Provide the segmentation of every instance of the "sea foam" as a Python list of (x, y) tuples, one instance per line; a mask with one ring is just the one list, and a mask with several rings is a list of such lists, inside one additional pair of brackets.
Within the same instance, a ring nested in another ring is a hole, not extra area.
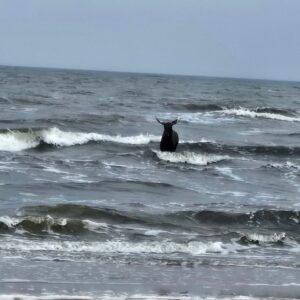
[(20, 151), (37, 147), (42, 142), (56, 146), (69, 146), (85, 144), (92, 141), (97, 142), (112, 142), (124, 144), (137, 145), (149, 144), (151, 142), (156, 142), (160, 141), (160, 136), (158, 136), (147, 134), (142, 134), (133, 136), (110, 135), (91, 132), (90, 133), (66, 131), (63, 131), (56, 127), (46, 129), (34, 130), (20, 131), (16, 130), (0, 133), (0, 151), (6, 151), (13, 152)]
[(170, 162), (175, 163), (185, 163), (195, 165), (205, 166), (209, 164), (218, 162), (223, 160), (227, 160), (231, 158), (230, 157), (226, 155), (217, 155), (201, 154), (187, 151), (181, 152), (163, 152), (154, 150), (154, 152), (157, 156), (159, 159)]
[(47, 143), (59, 146), (70, 146), (80, 144), (85, 144), (91, 141), (96, 141), (96, 142), (100, 141), (113, 142), (117, 143), (138, 145), (147, 144), (151, 142), (156, 142), (160, 140), (160, 136), (149, 135), (149, 134), (144, 135), (142, 134), (134, 136), (130, 136), (124, 137), (120, 135), (111, 136), (111, 135), (97, 133), (69, 132), (63, 131), (55, 127), (42, 131), (42, 140)]
[(262, 243), (276, 243), (282, 241), (286, 238), (286, 233), (282, 232), (280, 233), (275, 233), (271, 235), (266, 235), (255, 233), (250, 234), (246, 235), (246, 237), (248, 240), (257, 242)]
[[(252, 118), (263, 118), (291, 122), (300, 122), (300, 117), (293, 117), (274, 112), (263, 111), (259, 111), (259, 109), (253, 109), (242, 107), (235, 107), (233, 108), (223, 107), (219, 109), (203, 112), (185, 112), (173, 113), (157, 114), (159, 118), (166, 119), (174, 119), (176, 118), (182, 121), (190, 123), (209, 124), (214, 124), (222, 122), (231, 122), (232, 120), (230, 117), (231, 115), (236, 116), (240, 116)], [(153, 117), (149, 117), (149, 121), (153, 119)], [(224, 118), (227, 114), (228, 118)]]
[(21, 151), (27, 149), (34, 148), (39, 145), (40, 142), (35, 133), (30, 131), (25, 133), (24, 132), (12, 131), (8, 131), (8, 132), (0, 134), (0, 151), (8, 151), (12, 152), (17, 151)]
[(211, 253), (216, 253), (227, 254), (228, 252), (235, 251), (234, 246), (226, 245), (219, 241), (213, 242), (201, 242), (195, 241), (183, 243), (172, 242), (168, 240), (158, 241), (148, 241), (137, 243), (119, 240), (98, 242), (96, 241), (91, 242), (79, 241), (63, 241), (53, 240), (45, 241), (47, 240), (34, 241), (23, 239), (11, 239), (4, 242), (0, 245), (0, 250), (30, 251), (55, 251), (69, 253), (78, 253), (83, 252), (107, 254), (119, 253), (126, 254), (162, 254), (183, 253), (191, 255), (201, 255)]
[(239, 107), (240, 108), (224, 109), (216, 112), (220, 114), (231, 115), (241, 116), (253, 118), (263, 118), (276, 120), (292, 122), (300, 122), (300, 118), (294, 117), (285, 116), (277, 113), (259, 112), (247, 108)]

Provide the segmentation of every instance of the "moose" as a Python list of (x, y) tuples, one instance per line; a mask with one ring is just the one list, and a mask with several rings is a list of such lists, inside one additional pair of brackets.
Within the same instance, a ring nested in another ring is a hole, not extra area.
[(179, 139), (178, 136), (177, 132), (172, 129), (173, 128), (171, 127), (177, 123), (177, 119), (171, 122), (161, 122), (156, 116), (156, 119), (160, 124), (164, 126), (164, 132), (163, 132), (160, 144), (160, 150), (163, 151), (175, 152), (178, 144)]

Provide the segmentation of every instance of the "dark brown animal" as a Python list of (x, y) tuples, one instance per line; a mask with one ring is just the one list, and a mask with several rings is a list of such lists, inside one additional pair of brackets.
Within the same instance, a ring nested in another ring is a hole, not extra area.
[(175, 152), (178, 144), (179, 139), (178, 136), (177, 132), (173, 130), (172, 126), (176, 124), (177, 123), (177, 119), (171, 122), (161, 122), (157, 117), (156, 119), (157, 121), (164, 126), (164, 132), (163, 132), (160, 144), (160, 150), (163, 151)]

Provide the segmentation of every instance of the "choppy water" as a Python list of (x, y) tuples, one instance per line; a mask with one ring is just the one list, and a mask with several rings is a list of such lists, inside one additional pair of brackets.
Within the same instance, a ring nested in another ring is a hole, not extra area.
[[(110, 299), (138, 298), (161, 299), (188, 299), (192, 297), (207, 299), (233, 299), (300, 298), (300, 201), (300, 83), (113, 73), (0, 67), (0, 299), (96, 299), (104, 297)], [(180, 142), (176, 153), (159, 152), (159, 145), (162, 126), (156, 122), (155, 116), (165, 120), (180, 119), (174, 128), (179, 134)]]

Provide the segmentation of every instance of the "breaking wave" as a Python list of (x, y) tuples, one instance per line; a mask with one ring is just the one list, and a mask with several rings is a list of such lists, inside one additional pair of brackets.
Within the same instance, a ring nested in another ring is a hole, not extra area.
[[(300, 122), (300, 118), (296, 112), (286, 109), (267, 107), (248, 108), (242, 107), (229, 107), (217, 105), (210, 104), (206, 105), (190, 104), (179, 104), (179, 107), (176, 103), (174, 108), (181, 108), (182, 112), (167, 113), (161, 114), (157, 114), (160, 118), (167, 119), (172, 119), (177, 118), (181, 121), (191, 123), (207, 124), (211, 124), (218, 123), (226, 121), (232, 121), (231, 116), (235, 116), (253, 118), (260, 118), (291, 122)], [(225, 116), (229, 116), (226, 119)], [(155, 118), (152, 117), (151, 120)]]
[(154, 150), (154, 152), (160, 160), (161, 160), (173, 163), (183, 163), (202, 166), (205, 166), (209, 164), (214, 163), (225, 160), (229, 160), (230, 158), (229, 156), (221, 155), (216, 155), (202, 154), (191, 152), (186, 151), (182, 152), (163, 152)]
[(92, 253), (111, 254), (115, 253), (130, 254), (162, 254), (183, 253), (193, 255), (199, 255), (209, 253), (228, 253), (228, 248), (221, 242), (206, 242), (208, 243), (193, 241), (184, 243), (165, 241), (148, 241), (136, 243), (118, 240), (110, 241), (100, 241), (102, 242), (94, 241), (69, 241), (47, 240), (40, 240), (36, 241), (19, 239), (15, 239), (5, 242), (0, 245), (1, 250), (35, 251), (53, 251), (78, 253), (87, 252)]
[(240, 238), (240, 242), (247, 244), (255, 244), (274, 243), (281, 243), (285, 240), (286, 236), (286, 233), (284, 232), (280, 232), (282, 233), (276, 233), (269, 235), (254, 233), (245, 235)]
[[(204, 231), (208, 228), (224, 228), (224, 232), (233, 231), (240, 236), (240, 230), (254, 231), (268, 229), (273, 229), (277, 232), (296, 232), (298, 237), (300, 218), (300, 211), (268, 210), (259, 210), (247, 213), (240, 213), (204, 210), (198, 211), (185, 211), (156, 215), (158, 214), (149, 214), (144, 212), (120, 211), (113, 209), (93, 207), (84, 205), (66, 204), (61, 204), (54, 206), (39, 206), (25, 207), (21, 213), (17, 217), (4, 216), (0, 217), (0, 233), (13, 234), (27, 233), (35, 235), (60, 234), (74, 236), (92, 234), (100, 234), (106, 238), (110, 236), (114, 236), (122, 230), (123, 234), (127, 235), (125, 231), (129, 228), (129, 236), (133, 233), (135, 228), (137, 233), (146, 236), (149, 230), (155, 230), (167, 232), (175, 230), (178, 234), (178, 229), (182, 232), (199, 233)], [(264, 236), (259, 233), (245, 236), (248, 241), (270, 242), (284, 239), (285, 235)]]
[(118, 135), (114, 136), (105, 134), (95, 133), (73, 132), (63, 131), (55, 127), (45, 129), (29, 130), (10, 130), (0, 133), (0, 151), (20, 151), (37, 147), (41, 144), (44, 143), (55, 146), (66, 146), (81, 145), (90, 142), (111, 142), (134, 145), (142, 145), (160, 141), (161, 136), (147, 135), (142, 134), (135, 136), (128, 136), (126, 137)]
[(21, 151), (23, 150), (37, 147), (40, 143), (40, 141), (36, 132), (30, 131), (26, 132), (14, 131), (9, 131), (5, 133), (0, 133), (0, 151)]
[(263, 118), (277, 120), (281, 121), (296, 122), (300, 122), (300, 117), (295, 117), (284, 115), (285, 111), (275, 109), (265, 108), (250, 109), (241, 107), (237, 108), (225, 109), (219, 111), (219, 113), (227, 115), (231, 115), (247, 117), (254, 118)]
[(235, 109), (248, 110), (258, 113), (262, 113), (277, 114), (289, 116), (293, 114), (293, 110), (283, 108), (267, 107), (245, 108), (244, 107), (235, 105), (236, 106), (227, 106), (220, 104), (203, 103), (195, 102), (188, 103), (184, 102), (178, 103), (172, 103), (174, 102), (168, 103), (168, 101), (165, 105), (172, 108), (179, 110), (183, 110), (195, 112), (208, 112), (223, 111)]

